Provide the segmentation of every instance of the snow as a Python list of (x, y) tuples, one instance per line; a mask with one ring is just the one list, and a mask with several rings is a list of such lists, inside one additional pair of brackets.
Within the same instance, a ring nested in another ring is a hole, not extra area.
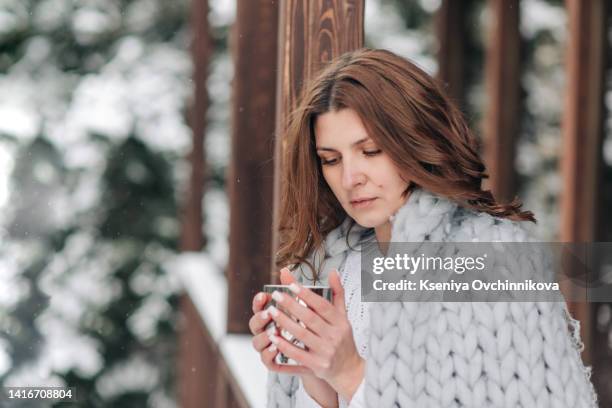
[(143, 390), (152, 391), (154, 387), (159, 381), (159, 371), (158, 367), (145, 360), (143, 356), (133, 355), (128, 360), (112, 367), (96, 381), (96, 390), (104, 397), (109, 399), (122, 394), (133, 392), (138, 392)]
[[(35, 137), (40, 127), (38, 115), (35, 114), (32, 109), (26, 106), (19, 106), (16, 104), (12, 106), (5, 105), (0, 107), (0, 134), (4, 133), (5, 134), (14, 136), (23, 139), (31, 139)], [(11, 90), (7, 90), (7, 92), (11, 92)]]
[(120, 12), (118, 8), (112, 6), (112, 4), (108, 4), (103, 8), (87, 7), (87, 6), (79, 8), (72, 13), (72, 29), (76, 39), (80, 44), (87, 45), (95, 43), (101, 35), (107, 32), (111, 32), (119, 28), (121, 23)]
[(41, 30), (44, 31), (50, 31), (55, 29), (63, 24), (67, 15), (71, 12), (69, 11), (72, 6), (70, 0), (42, 0), (35, 10), (33, 17), (33, 24)]
[[(5, 143), (0, 143), (0, 210), (4, 207), (8, 200), (10, 195), (10, 177), (14, 164), (13, 156), (15, 152)], [(4, 223), (2, 217), (0, 214), (0, 225)], [(2, 119), (0, 117), (0, 123), (2, 123)]]
[(0, 378), (4, 375), (12, 365), (12, 360), (9, 353), (10, 347), (9, 349), (9, 344), (5, 340), (0, 338)]
[(232, 374), (249, 402), (251, 407), (256, 408), (266, 408), (267, 393), (267, 377), (268, 371), (261, 361), (258, 353), (256, 353), (252, 345), (252, 335), (245, 335), (229, 334), (220, 344), (221, 351)]
[(46, 371), (49, 375), (53, 372), (65, 374), (71, 370), (86, 378), (93, 376), (102, 369), (104, 361), (100, 351), (100, 345), (96, 340), (89, 336), (78, 333), (72, 324), (68, 324), (63, 318), (53, 316), (49, 312), (36, 319), (36, 323), (41, 332), (45, 333), (45, 339), (38, 363), (40, 372)]
[(441, 5), (441, 0), (419, 0), (419, 4), (425, 11), (429, 13), (433, 13), (437, 11)]
[(4, 381), (3, 386), (8, 387), (63, 387), (68, 386), (63, 379), (57, 374), (49, 372), (48, 367), (44, 367), (37, 363), (26, 363), (19, 367), (19, 369)]
[(135, 312), (128, 317), (127, 324), (132, 333), (143, 342), (154, 339), (157, 334), (157, 328), (159, 321), (169, 317), (172, 309), (164, 297), (157, 295), (151, 295), (146, 298)]
[(550, 31), (558, 42), (563, 42), (566, 36), (566, 32), (567, 16), (565, 10), (559, 6), (550, 4), (543, 0), (522, 0), (520, 10), (520, 30), (522, 35), (528, 39), (532, 39), (540, 31)]
[(181, 254), (167, 263), (164, 269), (173, 274), (178, 274), (184, 288), (189, 294), (196, 307), (200, 313), (212, 337), (218, 341), (226, 334), (227, 302), (227, 284), (222, 273), (213, 263), (207, 254), (190, 252)]
[(5, 0), (1, 6), (0, 11), (0, 40), (4, 35), (24, 30), (27, 26), (28, 18), (28, 12), (25, 5), (19, 0)]
[(612, 166), (612, 137), (608, 137), (604, 139), (603, 149), (603, 153), (604, 161), (608, 166)]
[(113, 139), (122, 139), (127, 137), (133, 125), (132, 118), (127, 100), (128, 92), (124, 78), (118, 74), (110, 74), (108, 75), (89, 75), (84, 78), (74, 92), (73, 100), (66, 116), (66, 125), (50, 135), (50, 139), (58, 146), (67, 147), (76, 142), (89, 133), (100, 134)]
[(21, 272), (20, 265), (17, 259), (11, 256), (10, 249), (5, 251), (0, 251), (0, 275), (3, 279), (0, 279), (0, 310), (6, 310), (10, 311), (20, 300), (28, 296), (30, 292), (30, 282), (21, 276)]
[(210, 6), (209, 23), (214, 27), (218, 27), (229, 26), (235, 20), (236, 8), (236, 0), (216, 0), (209, 2)]
[(231, 147), (229, 131), (230, 113), (231, 80), (233, 76), (233, 66), (230, 54), (218, 55), (212, 60), (210, 72), (207, 82), (207, 88), (210, 95), (211, 95), (209, 108), (207, 112), (207, 117), (210, 122), (207, 127), (205, 143), (206, 159), (207, 163), (213, 168), (223, 168), (229, 163), (231, 151)]
[(204, 231), (207, 241), (207, 252), (209, 253), (211, 260), (217, 268), (224, 269), (227, 264), (229, 255), (229, 247), (228, 243), (229, 231), (229, 206), (227, 194), (223, 190), (217, 189), (211, 189), (205, 192), (203, 203), (205, 212), (204, 227)]
[(157, 13), (159, 12), (158, 5), (155, 1), (148, 0), (133, 1), (124, 12), (125, 25), (130, 27), (132, 31), (139, 32), (151, 28), (156, 21)]
[[(421, 30), (414, 30), (406, 29), (404, 21), (391, 3), (380, 0), (370, 0), (365, 3), (365, 38), (367, 46), (388, 49), (404, 57), (409, 59), (430, 74), (434, 74), (437, 70), (437, 62), (432, 49), (432, 45), (435, 40), (432, 33)], [(433, 10), (439, 6), (434, 0), (420, 0), (426, 7)]]

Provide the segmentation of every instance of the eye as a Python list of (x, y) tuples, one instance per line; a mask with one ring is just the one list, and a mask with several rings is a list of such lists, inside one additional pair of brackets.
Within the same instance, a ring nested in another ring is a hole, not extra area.
[(363, 152), (365, 156), (375, 156), (381, 153), (383, 151), (379, 149), (376, 150), (364, 150)]
[(338, 161), (338, 159), (336, 158), (332, 159), (328, 159), (320, 158), (321, 162), (321, 165), (333, 165), (337, 163)]

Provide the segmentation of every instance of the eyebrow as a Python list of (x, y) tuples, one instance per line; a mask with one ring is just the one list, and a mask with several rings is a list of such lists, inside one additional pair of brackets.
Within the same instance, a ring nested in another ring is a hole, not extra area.
[[(351, 144), (351, 147), (355, 147), (356, 146), (364, 143), (372, 139), (369, 137), (365, 137)], [(335, 151), (337, 150), (332, 148), (326, 147), (317, 147), (316, 150), (329, 151)]]

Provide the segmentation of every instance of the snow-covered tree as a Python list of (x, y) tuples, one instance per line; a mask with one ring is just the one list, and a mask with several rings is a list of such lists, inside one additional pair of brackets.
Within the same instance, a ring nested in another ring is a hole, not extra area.
[(61, 385), (79, 388), (79, 407), (177, 406), (174, 396), (178, 281), (163, 269), (164, 262), (176, 252), (179, 233), (178, 205), (186, 175), (185, 159), (190, 145), (190, 132), (185, 116), (192, 92), (187, 0), (5, 0), (0, 3), (0, 291), (0, 383), (5, 386)]

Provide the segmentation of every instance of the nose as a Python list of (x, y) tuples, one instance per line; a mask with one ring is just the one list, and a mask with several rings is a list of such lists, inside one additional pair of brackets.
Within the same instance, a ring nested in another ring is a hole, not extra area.
[(357, 163), (348, 160), (344, 160), (343, 172), (342, 177), (342, 184), (343, 188), (348, 190), (352, 189), (357, 186), (361, 185), (365, 183), (366, 177), (363, 171)]

